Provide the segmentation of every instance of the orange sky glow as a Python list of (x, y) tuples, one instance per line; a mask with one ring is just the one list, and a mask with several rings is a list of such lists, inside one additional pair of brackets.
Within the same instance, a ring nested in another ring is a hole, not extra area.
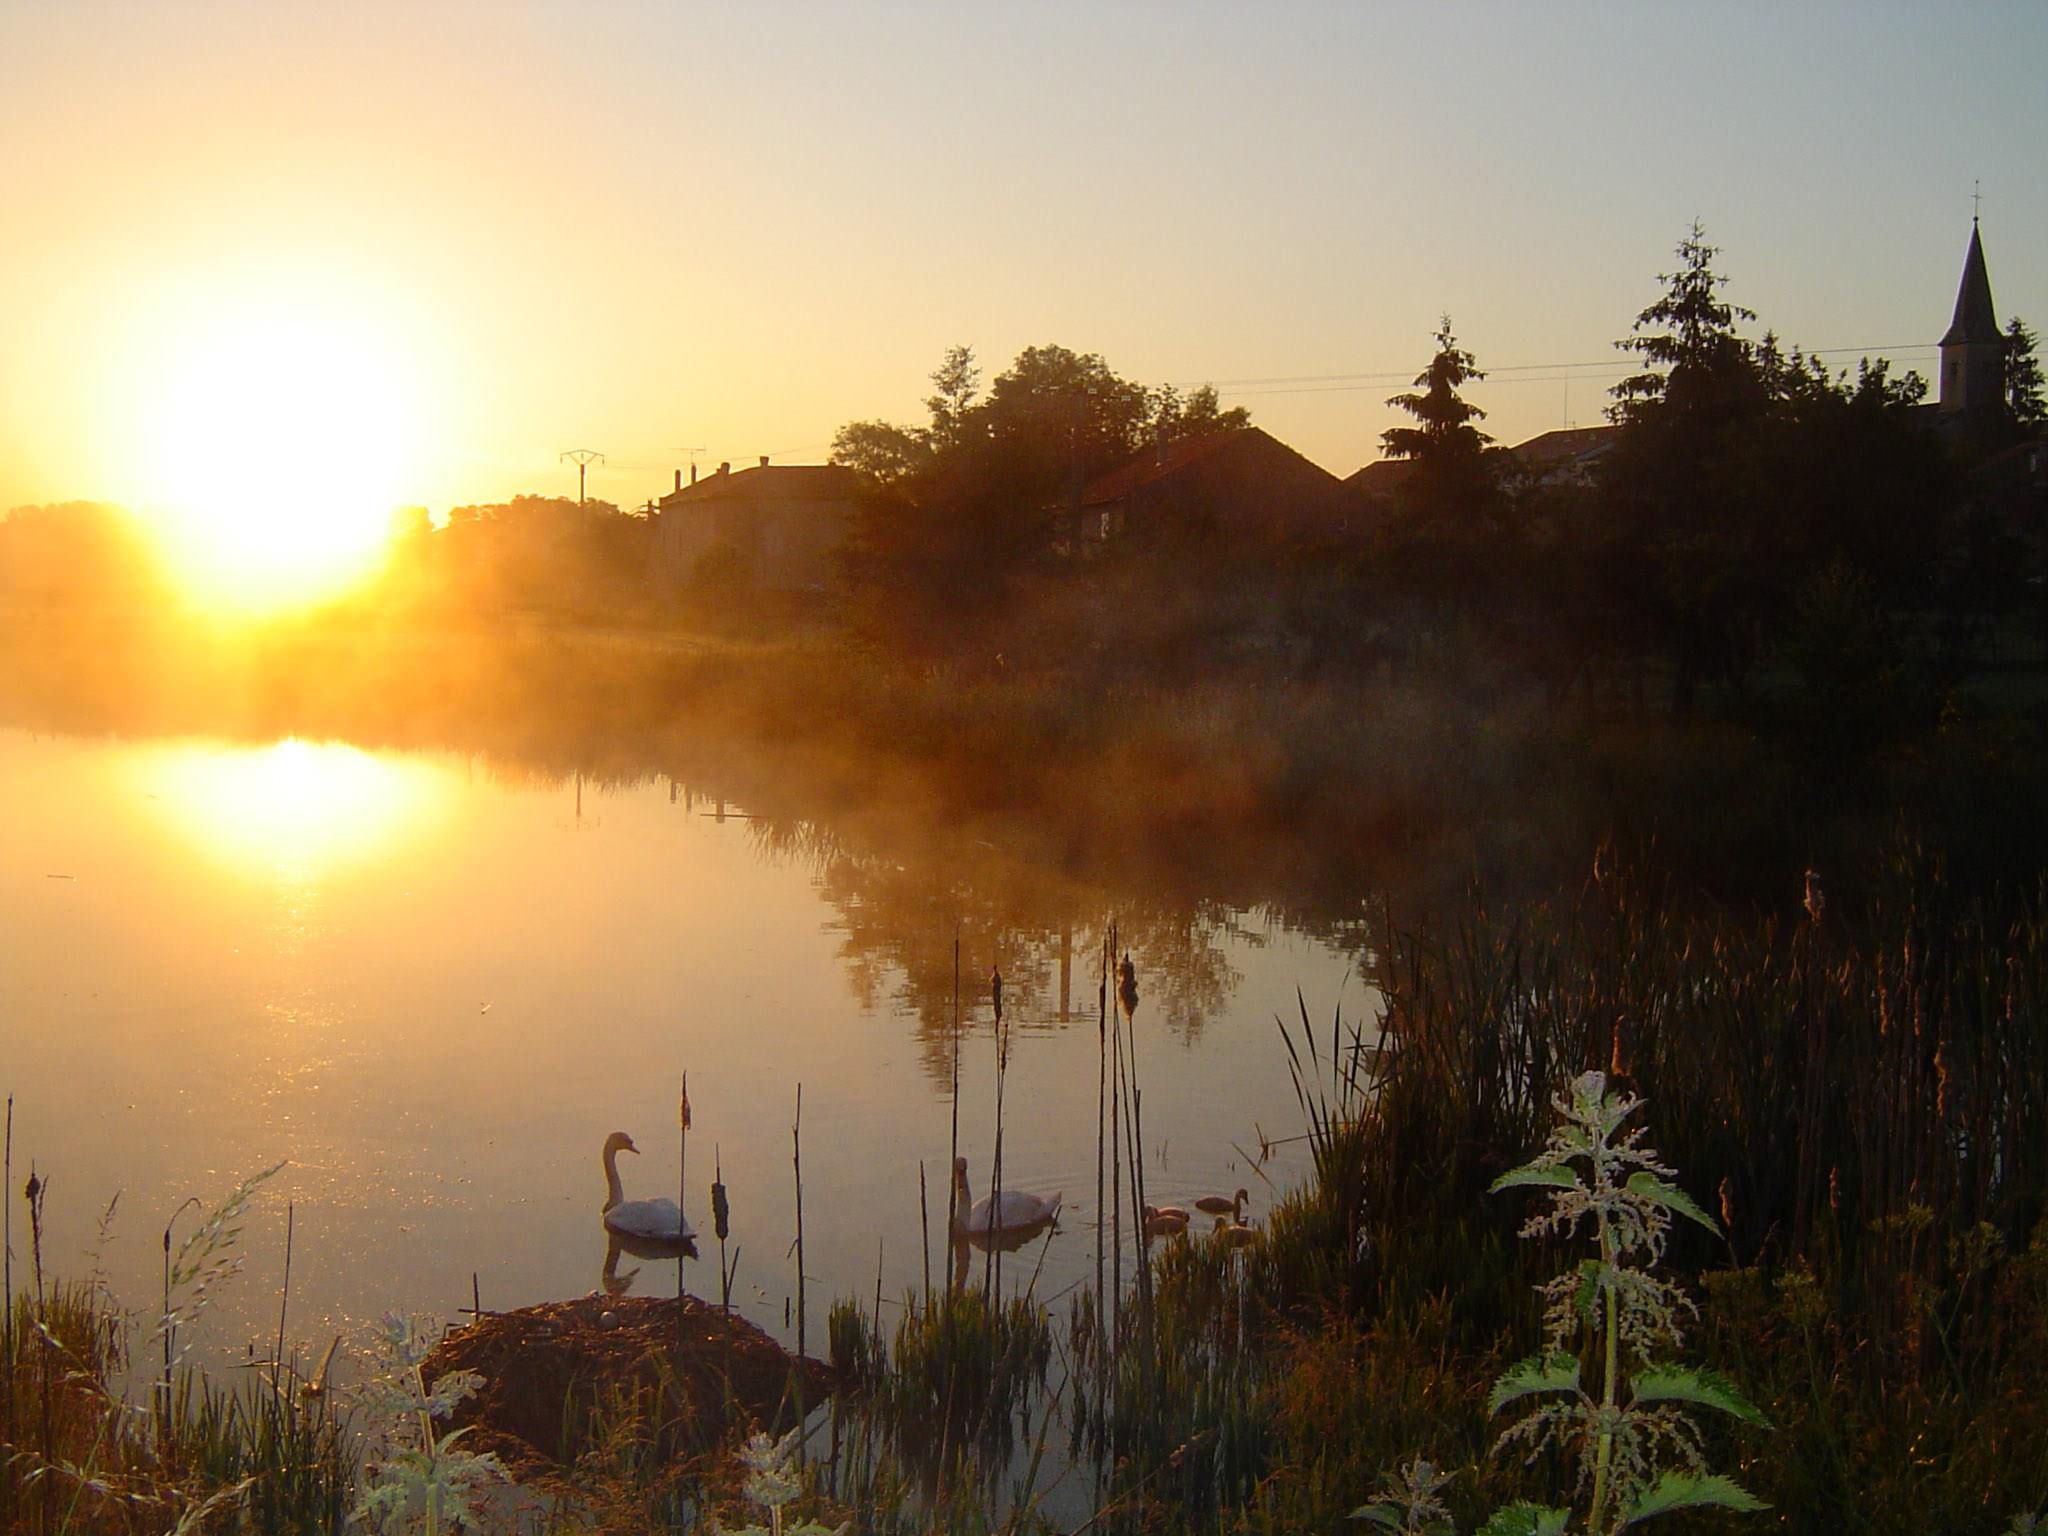
[(821, 462), (840, 423), (873, 416), (912, 422), (942, 349), (972, 343), (991, 377), (1024, 345), (1058, 341), (1146, 383), (1217, 381), (1226, 401), (1341, 476), (1375, 457), (1388, 395), (1425, 361), (1440, 311), (1495, 376), (1474, 392), (1503, 441), (1598, 419), (1623, 335), (1693, 216), (1722, 247), (1737, 299), (1803, 346), (1881, 351), (1925, 372), (1954, 292), (1977, 177), (1998, 310), (2048, 324), (2048, 111), (2029, 71), (2048, 51), (2048, 13), (2036, 8), (1723, 7), (1709, 35), (1665, 7), (1050, 5), (1025, 9), (486, 5), (51, 7), (0, 0), (0, 175), (12, 208), (0, 279), (0, 506), (81, 497), (144, 509), (193, 584), (219, 594), (318, 594), (374, 564), (393, 510), (575, 491), (562, 449), (600, 449), (590, 493), (630, 507), (660, 493), (688, 460)]

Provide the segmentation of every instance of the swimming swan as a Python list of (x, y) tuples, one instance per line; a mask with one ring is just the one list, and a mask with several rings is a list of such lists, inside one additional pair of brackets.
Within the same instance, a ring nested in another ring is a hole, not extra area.
[(603, 1150), (603, 1163), (607, 1184), (607, 1198), (601, 1210), (603, 1225), (620, 1236), (675, 1243), (695, 1236), (674, 1200), (663, 1198), (625, 1202), (615, 1160), (617, 1152), (638, 1152), (630, 1136), (623, 1132), (614, 1132), (606, 1140)]
[(1199, 1197), (1194, 1203), (1197, 1209), (1207, 1214), (1229, 1214), (1234, 1221), (1241, 1217), (1242, 1209), (1249, 1197), (1247, 1189), (1241, 1188), (1236, 1191), (1234, 1199), (1227, 1200), (1216, 1196)]
[(1217, 1215), (1214, 1232), (1216, 1240), (1231, 1248), (1242, 1248), (1256, 1242), (1259, 1236), (1258, 1229), (1249, 1225), (1232, 1221), (1225, 1216)]
[(1149, 1238), (1170, 1237), (1185, 1234), (1189, 1224), (1189, 1217), (1186, 1212), (1177, 1208), (1157, 1208), (1147, 1205), (1142, 1208), (1144, 1235)]
[(1041, 1226), (1057, 1218), (1064, 1192), (1046, 1198), (1008, 1189), (972, 1204), (967, 1175), (967, 1159), (956, 1158), (954, 1175), (960, 1213), (955, 1216), (955, 1232), (978, 1235)]

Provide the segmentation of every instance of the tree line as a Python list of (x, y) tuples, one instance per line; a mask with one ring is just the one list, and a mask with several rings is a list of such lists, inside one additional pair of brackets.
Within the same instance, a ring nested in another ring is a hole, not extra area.
[(2018, 318), (2007, 327), (2006, 403), (1992, 430), (1959, 443), (1933, 427), (1925, 380), (1871, 359), (1841, 370), (1775, 336), (1744, 334), (1757, 316), (1729, 299), (1717, 252), (1696, 224), (1677, 245), (1677, 265), (1617, 345), (1639, 366), (1612, 389), (1608, 435), (1578, 473), (1550, 474), (1493, 442), (1466, 390), (1486, 375), (1445, 318), (1426, 369), (1390, 403), (1410, 420), (1383, 433), (1384, 455), (1404, 465), (1400, 481), (1289, 548), (1210, 550), (1138, 541), (1094, 563), (1064, 559), (1082, 486), (1146, 447), (1250, 424), (1206, 387), (1187, 396), (1121, 379), (1097, 355), (1030, 347), (983, 394), (972, 350), (955, 346), (934, 373), (924, 426), (860, 420), (840, 429), (832, 459), (862, 471), (879, 493), (851, 543), (848, 588), (878, 634), (935, 650), (991, 648), (1062, 664), (1110, 644), (1129, 665), (1279, 659), (1306, 668), (1474, 670), (1538, 681), (1556, 702), (1577, 691), (1660, 697), (1685, 716), (1706, 688), (1744, 697), (1764, 679), (1789, 680), (1849, 736), (1867, 733), (1909, 680), (1931, 696), (1954, 684), (2020, 614), (2039, 614), (2040, 532), (1988, 490), (1978, 468), (1993, 452), (2038, 433), (2046, 413), (2033, 332)]
[(1403, 604), (1420, 625), (1537, 670), (1555, 694), (1621, 668), (1639, 682), (1649, 666), (1667, 681), (1672, 712), (1687, 714), (1706, 685), (1743, 693), (1769, 668), (1788, 673), (1846, 729), (1861, 729), (1909, 674), (1940, 689), (1960, 679), (2001, 624), (2028, 606), (2041, 569), (2039, 534), (1977, 473), (1988, 457), (2037, 433), (2046, 413), (2032, 333), (2018, 318), (2008, 328), (2005, 409), (1963, 440), (1934, 428), (1920, 375), (1895, 376), (1881, 359), (1838, 370), (1767, 333), (1753, 341), (1740, 332), (1756, 315), (1727, 299), (1715, 249), (1696, 225), (1677, 246), (1678, 265), (1618, 345), (1643, 366), (1612, 389), (1611, 440), (1588, 474), (1549, 484), (1490, 441), (1460, 388), (1483, 375), (1446, 323), (1416, 390), (1389, 401), (1416, 421), (1385, 433), (1386, 453), (1413, 466), (1368, 557), (1375, 586)]

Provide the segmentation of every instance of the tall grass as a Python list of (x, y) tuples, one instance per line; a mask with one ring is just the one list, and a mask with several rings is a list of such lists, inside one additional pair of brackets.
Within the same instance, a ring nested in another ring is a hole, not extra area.
[[(1660, 1138), (1669, 1156), (1717, 1195), (1730, 1232), (1725, 1247), (1695, 1240), (1683, 1254), (1692, 1264), (1812, 1262), (1826, 1244), (1850, 1308), (1917, 1337), (1887, 1344), (1921, 1351), (1925, 1325), (1892, 1314), (1887, 1302), (1913, 1274), (1928, 1279), (1930, 1253), (1985, 1226), (2008, 1248), (2024, 1248), (2042, 1219), (2048, 1186), (2048, 911), (2040, 894), (1999, 906), (1953, 897), (1932, 864), (1900, 864), (1891, 891), (1852, 926), (1831, 914), (1817, 884), (1787, 916), (1752, 920), (1683, 914), (1660, 895), (1610, 877), (1593, 881), (1566, 907), (1501, 918), (1475, 902), (1446, 937), (1400, 938), (1382, 954), (1386, 1049), (1370, 1112), (1356, 1118), (1361, 1237), (1343, 1280), (1362, 1304), (1430, 1294), (1453, 1278), (1469, 1299), (1478, 1280), (1508, 1281), (1515, 1266), (1471, 1266), (1502, 1219), (1471, 1226), (1466, 1216), (1491, 1178), (1536, 1147), (1548, 1101), (1580, 1069), (1614, 1072), (1660, 1106)], [(1920, 1206), (1939, 1213), (1937, 1240), (1907, 1243), (1895, 1225)], [(1474, 1323), (1493, 1320), (1474, 1298)]]
[(25, 1293), (15, 1299), (12, 1338), (35, 1343), (0, 1361), (11, 1402), (51, 1405), (47, 1438), (41, 1421), (25, 1419), (0, 1430), (0, 1531), (15, 1536), (240, 1529), (291, 1536), (345, 1531), (358, 1467), (349, 1429), (325, 1392), (304, 1392), (293, 1380), (274, 1388), (267, 1374), (252, 1374), (230, 1391), (181, 1368), (168, 1395), (154, 1390), (148, 1408), (136, 1408), (120, 1390), (128, 1367), (131, 1321), (97, 1283), (51, 1283), (41, 1298)]

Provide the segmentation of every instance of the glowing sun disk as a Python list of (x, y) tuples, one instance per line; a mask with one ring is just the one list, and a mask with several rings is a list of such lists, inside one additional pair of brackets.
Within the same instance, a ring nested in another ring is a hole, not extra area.
[(207, 325), (167, 352), (152, 391), (147, 474), (157, 499), (156, 518), (170, 560), (188, 586), (211, 604), (270, 610), (331, 596), (357, 582), (374, 567), (385, 547), (409, 458), (404, 372), (366, 330), (311, 310), (276, 305), (249, 308)]

